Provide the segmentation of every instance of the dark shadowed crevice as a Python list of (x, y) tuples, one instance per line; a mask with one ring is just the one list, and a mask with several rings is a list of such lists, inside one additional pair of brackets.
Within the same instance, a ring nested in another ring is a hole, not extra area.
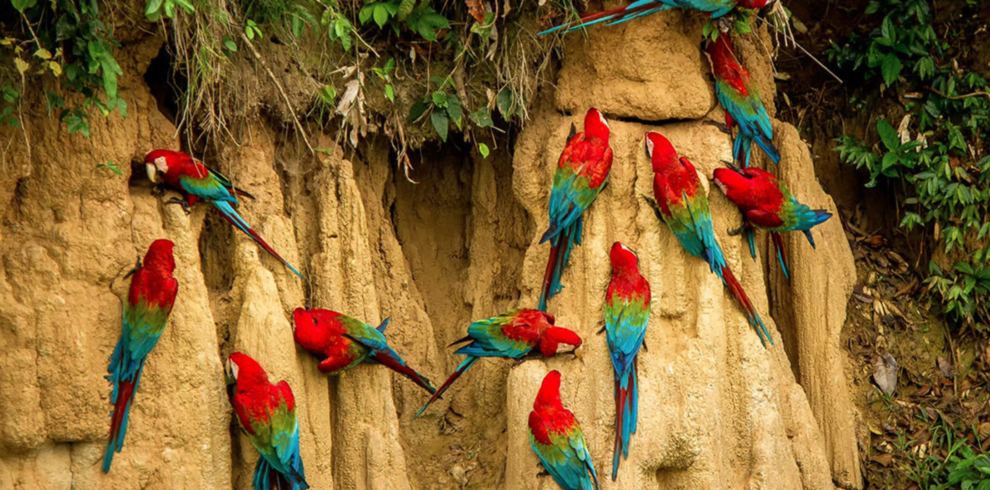
[(167, 44), (163, 44), (158, 54), (153, 60), (144, 74), (144, 79), (157, 103), (158, 110), (175, 125), (179, 111), (179, 101), (182, 95), (179, 87), (189, 86), (186, 77), (174, 70), (172, 57), (168, 51)]

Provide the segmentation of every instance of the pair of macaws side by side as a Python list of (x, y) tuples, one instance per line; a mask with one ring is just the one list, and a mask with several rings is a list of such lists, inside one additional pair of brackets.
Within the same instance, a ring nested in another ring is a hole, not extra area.
[(565, 34), (602, 23), (609, 26), (618, 24), (673, 8), (678, 8), (706, 13), (711, 19), (717, 19), (741, 9), (752, 10), (762, 10), (772, 4), (774, 0), (637, 0), (625, 6), (605, 11), (585, 14), (578, 19), (540, 32), (539, 36), (563, 30)]
[(306, 481), (300, 450), (299, 428), (294, 397), (289, 384), (284, 380), (272, 385), (267, 374), (257, 361), (244, 353), (234, 352), (229, 357), (225, 369), (228, 384), (233, 386), (232, 404), (240, 427), (259, 453), (251, 485), (256, 490), (304, 490), (310, 487)]
[(144, 161), (148, 178), (155, 184), (161, 184), (182, 194), (185, 199), (173, 198), (165, 204), (180, 204), (188, 214), (190, 207), (200, 200), (209, 202), (233, 225), (301, 278), (304, 278), (295, 268), (284, 259), (256, 232), (248, 225), (234, 208), (239, 204), (237, 196), (255, 198), (249, 193), (234, 186), (228, 178), (204, 165), (187, 154), (176, 151), (157, 149), (146, 154)]
[(329, 310), (297, 308), (293, 313), (293, 333), (296, 343), (319, 360), (318, 369), (325, 374), (335, 375), (363, 362), (381, 364), (407, 378), (432, 395), (436, 390), (429, 379), (412, 368), (388, 344), (384, 333), (390, 319), (385, 319), (377, 329), (353, 317)]

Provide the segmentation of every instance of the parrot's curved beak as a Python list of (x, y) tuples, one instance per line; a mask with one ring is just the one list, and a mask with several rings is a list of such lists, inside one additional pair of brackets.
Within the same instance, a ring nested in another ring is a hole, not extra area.
[(237, 382), (238, 368), (237, 364), (228, 359), (226, 365), (225, 369), (225, 373), (226, 381), (228, 385), (234, 384)]
[(157, 169), (155, 165), (149, 163), (145, 163), (146, 171), (148, 177), (151, 182), (157, 184), (158, 182)]

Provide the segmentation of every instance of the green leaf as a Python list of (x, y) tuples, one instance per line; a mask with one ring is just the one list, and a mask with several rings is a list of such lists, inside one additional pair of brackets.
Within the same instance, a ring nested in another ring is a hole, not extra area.
[(882, 62), (881, 69), (882, 76), (886, 85), (890, 87), (896, 82), (902, 69), (902, 64), (898, 56), (894, 52), (886, 55)]
[(172, 0), (177, 4), (188, 14), (192, 14), (195, 10), (193, 5), (187, 0)]
[(481, 154), (483, 158), (483, 159), (487, 159), (490, 153), (489, 147), (484, 143), (479, 143), (478, 147), (480, 155)]
[(507, 120), (511, 117), (513, 106), (513, 95), (511, 90), (506, 89), (499, 93), (496, 99), (496, 104), (503, 117)]
[(435, 106), (441, 108), (446, 108), (448, 101), (448, 95), (445, 93), (440, 91), (436, 91), (432, 93), (432, 101)]
[(379, 28), (382, 28), (388, 20), (390, 14), (383, 3), (377, 3), (374, 9), (374, 19)]
[(11, 0), (12, 5), (18, 12), (22, 13), (26, 10), (31, 8), (36, 5), (36, 0)]
[(234, 41), (230, 35), (224, 35), (222, 39), (222, 43), (229, 51), (233, 52), (237, 52), (238, 50), (237, 44)]
[(160, 10), (163, 0), (149, 0), (146, 6), (145, 14), (147, 18), (153, 22), (158, 20), (158, 17), (160, 17)]
[(900, 147), (900, 140), (896, 130), (889, 123), (882, 119), (877, 121), (877, 131), (885, 147), (890, 151), (897, 151)]
[(450, 119), (454, 121), (458, 128), (461, 128), (463, 111), (460, 101), (456, 96), (449, 96), (446, 111)]
[(493, 127), (493, 123), (490, 110), (486, 107), (482, 107), (468, 116), (479, 128)]
[(374, 13), (374, 9), (376, 4), (369, 4), (364, 7), (359, 11), (358, 18), (360, 25), (365, 25), (373, 17)]
[(410, 109), (410, 113), (407, 119), (408, 123), (412, 123), (421, 118), (426, 111), (430, 107), (424, 98), (416, 101)]
[(436, 132), (440, 137), (443, 142), (446, 142), (448, 133), (448, 129), (449, 123), (446, 115), (438, 110), (434, 110), (431, 114), (431, 122)]
[(385, 95), (388, 100), (394, 103), (394, 90), (392, 85), (391, 84), (387, 84), (386, 86), (385, 84)]
[(405, 21), (406, 19), (412, 11), (414, 6), (415, 6), (416, 0), (401, 0), (397, 8), (396, 16), (399, 21)]

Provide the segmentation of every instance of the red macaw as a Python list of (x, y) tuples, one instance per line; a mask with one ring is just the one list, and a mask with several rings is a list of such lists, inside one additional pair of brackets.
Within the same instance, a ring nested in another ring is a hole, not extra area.
[(189, 208), (201, 199), (213, 204), (227, 220), (301, 278), (303, 277), (295, 268), (284, 259), (253, 230), (233, 208), (238, 204), (237, 195), (253, 199), (252, 195), (241, 189), (234, 187), (228, 178), (211, 169), (184, 153), (170, 150), (158, 149), (150, 152), (145, 156), (144, 161), (149, 179), (154, 183), (162, 182), (166, 186), (183, 194), (185, 200), (173, 198), (165, 204), (180, 204), (188, 214)]
[(744, 224), (740, 229), (729, 233), (735, 234), (752, 226), (769, 229), (784, 276), (789, 278), (789, 267), (780, 233), (792, 231), (802, 231), (814, 249), (815, 243), (810, 230), (830, 218), (832, 214), (824, 210), (814, 210), (798, 201), (791, 193), (784, 182), (773, 175), (759, 168), (719, 168), (714, 171), (714, 181), (726, 196), (731, 201), (739, 208), (744, 217)]
[(738, 61), (728, 35), (722, 34), (713, 42), (708, 42), (708, 51), (710, 55), (715, 79), (715, 89), (716, 95), (725, 112), (727, 127), (738, 126), (738, 133), (734, 142), (733, 156), (744, 168), (749, 166), (751, 148), (754, 140), (774, 164), (779, 164), (781, 156), (773, 143), (773, 132), (770, 118), (763, 104), (761, 96), (755, 85), (750, 83), (749, 71)]
[(226, 368), (227, 384), (236, 384), (232, 400), (233, 407), (240, 426), (260, 454), (255, 467), (252, 486), (256, 490), (304, 490), (310, 487), (305, 480), (304, 468), (300, 453), (299, 430), (293, 393), (287, 382), (283, 380), (276, 385), (272, 384), (263, 368), (252, 358), (242, 353), (236, 352), (230, 355)]
[(651, 158), (654, 174), (654, 193), (658, 208), (654, 208), (658, 215), (668, 226), (688, 253), (704, 259), (709, 265), (711, 270), (723, 281), (743, 309), (764, 345), (768, 340), (772, 346), (773, 341), (764, 323), (730, 270), (714, 233), (708, 200), (696, 169), (686, 158), (680, 158), (668, 140), (657, 132), (647, 132), (646, 137), (647, 155)]
[(429, 379), (408, 366), (405, 361), (388, 345), (384, 333), (390, 319), (385, 319), (377, 329), (355, 318), (329, 310), (297, 308), (293, 313), (293, 332), (296, 343), (321, 360), (318, 367), (321, 372), (332, 375), (338, 374), (362, 362), (373, 362), (381, 364), (406, 377), (432, 394), (436, 391)]
[(440, 398), (449, 387), (481, 357), (495, 357), (515, 359), (519, 362), (540, 357), (553, 357), (561, 343), (573, 346), (576, 351), (583, 341), (576, 333), (568, 329), (554, 326), (554, 316), (539, 310), (529, 309), (516, 309), (491, 318), (473, 322), (468, 328), (468, 335), (454, 342), (450, 346), (466, 343), (454, 353), (467, 356), (454, 372), (419, 411), (415, 416), (418, 417), (435, 401)]
[(582, 225), (582, 213), (588, 208), (607, 185), (613, 156), (609, 143), (609, 126), (599, 110), (592, 108), (585, 114), (585, 132), (577, 133), (573, 124), (567, 144), (561, 155), (554, 175), (549, 203), (549, 227), (542, 237), (540, 243), (551, 241), (551, 249), (540, 298), (539, 309), (545, 311), (547, 300), (562, 290), (561, 279), (562, 273), (567, 264), (572, 247), (581, 243)]
[(612, 272), (606, 295), (604, 310), (608, 346), (615, 374), (616, 435), (613, 459), (612, 480), (616, 480), (621, 457), (627, 459), (631, 435), (636, 432), (638, 407), (637, 376), (639, 350), (644, 342), (650, 311), (651, 293), (649, 283), (639, 272), (637, 254), (619, 242), (614, 242), (610, 252)]
[(590, 490), (599, 488), (596, 472), (591, 455), (587, 448), (582, 430), (572, 412), (563, 407), (560, 396), (561, 374), (555, 370), (546, 375), (534, 403), (534, 408), (529, 417), (529, 433), (531, 446), (546, 470), (560, 487), (565, 490)]
[(178, 284), (172, 274), (175, 268), (175, 262), (172, 254), (173, 242), (161, 238), (151, 244), (144, 258), (143, 264), (139, 261), (137, 267), (127, 275), (132, 276), (128, 297), (123, 307), (121, 334), (111, 358), (107, 378), (113, 385), (111, 402), (114, 406), (112, 414), (110, 431), (102, 468), (105, 473), (109, 472), (114, 453), (121, 451), (127, 427), (129, 412), (147, 356), (156, 345), (165, 328), (177, 294)]
[(716, 19), (739, 9), (762, 10), (774, 0), (638, 0), (625, 6), (610, 10), (582, 15), (579, 20), (566, 23), (538, 33), (538, 36), (566, 29), (565, 34), (597, 24), (614, 25), (672, 8), (680, 8), (707, 13), (711, 19)]

